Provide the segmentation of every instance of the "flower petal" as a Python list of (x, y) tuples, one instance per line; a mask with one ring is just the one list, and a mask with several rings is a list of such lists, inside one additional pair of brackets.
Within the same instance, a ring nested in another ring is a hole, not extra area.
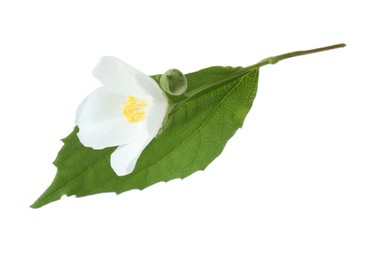
[(125, 145), (119, 146), (111, 155), (111, 166), (117, 175), (120, 176), (126, 175), (130, 173), (134, 170), (136, 163), (143, 150), (148, 144), (152, 140), (148, 135), (144, 135), (142, 138), (140, 137), (133, 142)]
[(149, 134), (153, 137), (157, 135), (164, 121), (167, 111), (168, 105), (167, 101), (163, 100), (154, 99), (150, 110), (148, 116), (147, 124), (146, 126)]
[[(147, 128), (150, 135), (154, 137), (158, 132), (161, 127), (167, 112), (168, 107), (168, 103), (167, 99), (157, 84), (157, 87), (152, 87), (146, 88), (154, 100), (151, 102), (152, 106), (149, 111), (148, 115), (147, 124)], [(143, 86), (150, 86), (149, 77), (145, 78), (141, 77), (137, 77), (137, 81)]]
[[(78, 136), (82, 144), (87, 147), (91, 147), (95, 149), (99, 149), (126, 144), (137, 140), (140, 133), (145, 133), (147, 126), (146, 127), (147, 120), (136, 123), (129, 123), (122, 114), (121, 105), (126, 102), (126, 97), (111, 93), (104, 86), (91, 93), (82, 103), (79, 107), (76, 114), (76, 123), (79, 127), (79, 131)], [(141, 98), (149, 100), (149, 97), (141, 97)]]
[(149, 78), (141, 72), (115, 57), (106, 56), (101, 58), (101, 59), (94, 69), (93, 72), (94, 77), (98, 79), (102, 82), (105, 87), (109, 88), (109, 90), (117, 94), (125, 96), (132, 95), (145, 95), (146, 93), (144, 86), (139, 84), (137, 81), (138, 77), (144, 78), (145, 77)]

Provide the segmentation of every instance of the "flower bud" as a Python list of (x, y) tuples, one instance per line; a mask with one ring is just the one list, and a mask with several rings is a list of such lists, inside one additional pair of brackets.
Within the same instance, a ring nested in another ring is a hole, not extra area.
[(176, 69), (170, 69), (161, 76), (160, 81), (161, 88), (168, 93), (168, 94), (177, 96), (182, 94), (186, 91), (187, 87), (187, 80), (185, 76), (182, 72)]

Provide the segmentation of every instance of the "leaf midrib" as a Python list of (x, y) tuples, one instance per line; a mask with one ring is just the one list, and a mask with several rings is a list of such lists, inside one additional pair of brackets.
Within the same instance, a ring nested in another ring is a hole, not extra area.
[(177, 145), (171, 149), (168, 153), (161, 157), (153, 163), (144, 168), (141, 169), (128, 177), (130, 181), (134, 176), (138, 175), (143, 171), (155, 165), (174, 151), (183, 145), (191, 138), (209, 121), (211, 117), (224, 101), (241, 83), (248, 75), (250, 73), (248, 73), (239, 78), (239, 80), (235, 86), (230, 89), (225, 95), (222, 99), (210, 112), (207, 117), (201, 125), (196, 129), (185, 139)]

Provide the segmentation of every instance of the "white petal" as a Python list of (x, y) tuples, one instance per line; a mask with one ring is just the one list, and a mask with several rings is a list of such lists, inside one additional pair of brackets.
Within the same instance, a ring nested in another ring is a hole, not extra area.
[[(78, 136), (82, 144), (87, 147), (91, 147), (95, 149), (99, 149), (126, 144), (135, 141), (141, 133), (147, 132), (146, 126), (147, 120), (136, 123), (129, 123), (122, 114), (121, 105), (126, 102), (126, 97), (111, 93), (104, 86), (91, 93), (80, 105), (76, 114), (76, 123), (79, 127), (79, 131)], [(139, 97), (142, 98), (149, 99), (146, 97)]]
[[(168, 105), (167, 99), (155, 81), (149, 77), (145, 76), (146, 77), (138, 76), (136, 81), (145, 88), (151, 96), (153, 98), (152, 105), (148, 114), (147, 123), (147, 128), (150, 135), (154, 137), (158, 132), (161, 127), (167, 111)], [(157, 85), (155, 87), (153, 83)]]
[(114, 57), (107, 56), (102, 58), (96, 66), (93, 71), (93, 75), (103, 83), (107, 87), (113, 92), (124, 96), (133, 95), (146, 94), (144, 87), (137, 82), (137, 78), (140, 77), (142, 78), (147, 76), (137, 70), (119, 59)]
[(134, 170), (136, 163), (143, 150), (151, 140), (148, 135), (146, 135), (141, 138), (141, 137), (135, 141), (131, 143), (124, 145), (118, 147), (111, 155), (111, 166), (117, 175), (120, 176), (126, 175), (130, 173)]
[(163, 100), (156, 98), (153, 99), (153, 100), (151, 109), (149, 111), (147, 120), (147, 124), (146, 126), (149, 134), (154, 137), (156, 136), (162, 126), (164, 119), (166, 115), (168, 106), (168, 102), (165, 99)]
[(148, 76), (142, 73), (140, 73), (136, 75), (136, 83), (140, 86), (150, 95), (154, 98), (163, 99), (166, 101), (166, 98), (161, 89), (155, 80)]

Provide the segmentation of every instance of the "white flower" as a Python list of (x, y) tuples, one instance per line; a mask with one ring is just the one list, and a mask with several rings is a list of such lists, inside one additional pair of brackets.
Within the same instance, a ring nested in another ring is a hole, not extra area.
[(114, 57), (103, 57), (93, 71), (93, 75), (102, 82), (104, 86), (94, 91), (79, 105), (76, 116), (76, 123), (79, 128), (78, 136), (80, 141), (84, 146), (96, 149), (101, 149), (109, 147), (120, 146), (111, 154), (111, 166), (117, 175), (125, 175), (132, 172), (140, 155), (143, 150), (156, 135), (161, 127), (167, 112), (168, 102), (162, 91), (154, 80), (120, 60)]

